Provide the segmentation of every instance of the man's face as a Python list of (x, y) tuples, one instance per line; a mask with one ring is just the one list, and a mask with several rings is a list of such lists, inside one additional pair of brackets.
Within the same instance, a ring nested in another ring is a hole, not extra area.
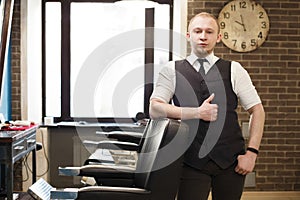
[(187, 34), (187, 38), (190, 43), (193, 52), (199, 57), (203, 57), (212, 52), (216, 44), (217, 43), (221, 41), (221, 34), (218, 33), (218, 27), (217, 23), (213, 18), (205, 16), (197, 16), (191, 23)]

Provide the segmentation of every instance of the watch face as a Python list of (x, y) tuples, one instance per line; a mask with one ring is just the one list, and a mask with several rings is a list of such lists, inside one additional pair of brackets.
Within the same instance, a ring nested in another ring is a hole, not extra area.
[(218, 21), (220, 27), (220, 31), (222, 35), (222, 42), (229, 48), (236, 51), (241, 52), (247, 52), (252, 51), (262, 45), (266, 38), (268, 34), (269, 30), (269, 19), (267, 14), (263, 7), (257, 3), (251, 0), (234, 0), (225, 5), (219, 14)]

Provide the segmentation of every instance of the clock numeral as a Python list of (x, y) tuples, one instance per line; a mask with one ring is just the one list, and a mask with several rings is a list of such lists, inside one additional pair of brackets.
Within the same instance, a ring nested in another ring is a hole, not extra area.
[(231, 5), (231, 11), (236, 11), (236, 6), (235, 5)]
[(256, 39), (251, 39), (251, 46), (256, 46), (257, 44)]
[(240, 8), (242, 8), (246, 9), (248, 7), (246, 5), (248, 4), (244, 1), (239, 3), (240, 4)]
[(259, 18), (262, 19), (265, 17), (263, 16), (264, 14), (261, 10), (259, 13)]
[(258, 35), (258, 38), (262, 39), (263, 37), (263, 35), (261, 31)]
[(230, 17), (230, 13), (228, 12), (224, 12), (224, 19), (229, 19)]
[(220, 28), (223, 29), (225, 29), (226, 25), (225, 26), (225, 22), (221, 22), (220, 24)]
[(235, 39), (231, 41), (233, 41), (233, 46), (236, 46), (237, 40)]
[(224, 39), (228, 39), (229, 37), (229, 36), (228, 32), (224, 32), (224, 36), (223, 37)]
[(262, 25), (261, 28), (266, 29), (267, 28), (267, 24), (264, 20), (261, 24)]
[(247, 48), (246, 43), (247, 42), (242, 42), (241, 44), (241, 48), (244, 49), (246, 49)]

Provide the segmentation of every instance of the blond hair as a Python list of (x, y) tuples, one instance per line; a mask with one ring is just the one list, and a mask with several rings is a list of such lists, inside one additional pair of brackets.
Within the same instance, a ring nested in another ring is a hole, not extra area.
[(207, 12), (203, 12), (199, 13), (193, 17), (191, 19), (188, 26), (188, 31), (190, 31), (190, 29), (191, 25), (195, 18), (200, 17), (207, 17), (211, 18), (216, 22), (218, 29), (218, 34), (220, 31), (220, 26), (218, 22), (218, 19), (213, 15)]

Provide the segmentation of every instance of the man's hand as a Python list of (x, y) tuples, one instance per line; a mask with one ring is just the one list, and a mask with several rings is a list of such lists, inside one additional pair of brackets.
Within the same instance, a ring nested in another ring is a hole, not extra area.
[(238, 160), (238, 164), (235, 169), (236, 172), (242, 175), (245, 175), (253, 171), (255, 164), (255, 163), (257, 156), (255, 153), (247, 151), (245, 155), (239, 155), (237, 159)]
[(199, 118), (205, 121), (215, 121), (217, 119), (218, 109), (218, 105), (216, 104), (211, 104), (211, 102), (214, 98), (215, 95), (213, 94), (211, 94), (202, 104), (197, 110), (197, 118)]

